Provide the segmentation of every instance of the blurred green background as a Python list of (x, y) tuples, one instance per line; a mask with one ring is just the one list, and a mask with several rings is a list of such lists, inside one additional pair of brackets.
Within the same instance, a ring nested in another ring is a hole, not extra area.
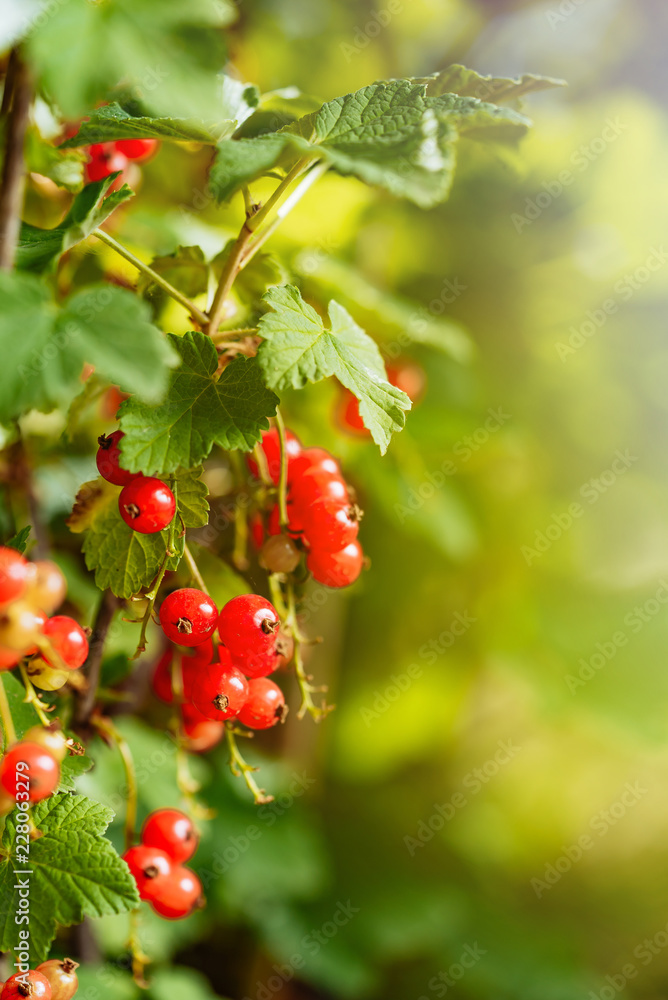
[[(201, 760), (206, 799), (218, 812), (195, 860), (210, 897), (207, 912), (173, 928), (146, 917), (144, 935), (149, 953), (204, 971), (219, 994), (236, 998), (464, 998), (544, 1000), (624, 996), (659, 1000), (668, 991), (668, 741), (668, 524), (667, 403), (668, 213), (665, 43), (668, 9), (660, 0), (553, 0), (543, 3), (460, 0), (317, 0), (256, 0), (239, 4), (227, 34), (231, 72), (267, 91), (292, 85), (326, 100), (380, 78), (425, 74), (456, 61), (499, 76), (535, 72), (567, 79), (568, 88), (534, 96), (527, 104), (536, 126), (516, 151), (461, 141), (458, 174), (449, 203), (428, 213), (352, 182), (327, 175), (275, 235), (273, 246), (298, 276), (306, 295), (340, 298), (393, 357), (397, 350), (425, 368), (427, 389), (385, 457), (336, 426), (336, 387), (318, 385), (284, 401), (290, 424), (307, 444), (322, 444), (339, 455), (367, 510), (361, 536), (372, 567), (350, 594), (312, 598), (307, 628), (326, 639), (313, 652), (309, 666), (329, 683), (338, 709), (319, 727), (294, 719), (255, 752), (277, 801), (258, 815), (226, 772), (223, 753)], [(241, 206), (216, 208), (206, 196), (206, 154), (171, 147), (146, 166), (141, 192), (118, 226), (119, 238), (148, 256), (197, 241), (212, 255), (238, 226)], [(175, 800), (171, 760), (160, 749), (165, 735), (132, 721), (125, 726), (149, 770), (141, 788), (143, 810)], [(458, 322), (470, 335), (471, 350), (454, 357), (400, 336), (428, 320)], [(60, 507), (91, 470), (91, 454), (58, 465)], [(106, 996), (131, 996), (131, 988), (113, 964), (83, 972), (88, 991), (108, 979)], [(100, 748), (100, 765), (80, 786), (95, 796), (119, 782), (112, 755)], [(101, 949), (112, 959), (122, 952), (126, 924), (121, 919), (100, 922)], [(165, 995), (175, 996), (176, 980), (163, 972)], [(188, 978), (181, 993), (200, 997)]]

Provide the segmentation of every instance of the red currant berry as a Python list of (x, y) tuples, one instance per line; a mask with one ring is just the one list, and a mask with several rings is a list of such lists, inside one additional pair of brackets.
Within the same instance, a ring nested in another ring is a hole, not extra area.
[(250, 517), (249, 522), (250, 536), (255, 548), (259, 550), (262, 546), (265, 539), (265, 530), (262, 515), (257, 511)]
[(294, 571), (301, 561), (301, 553), (289, 536), (281, 533), (268, 538), (261, 549), (259, 562), (261, 566), (273, 573), (290, 573)]
[(22, 741), (12, 746), (7, 752), (0, 763), (0, 784), (7, 794), (16, 800), (17, 794), (25, 791), (24, 784), (28, 784), (28, 801), (37, 802), (51, 795), (56, 789), (60, 780), (60, 766), (51, 752), (36, 742)]
[(141, 834), (142, 843), (146, 846), (153, 847), (165, 852), (173, 863), (180, 864), (192, 857), (197, 847), (198, 841), (198, 835), (190, 818), (178, 810), (174, 809), (161, 809), (150, 814), (144, 823)]
[(183, 727), (185, 737), (186, 747), (191, 753), (205, 753), (218, 744), (225, 733), (225, 724), (206, 718), (192, 705), (184, 704), (182, 707)]
[(186, 646), (198, 646), (211, 637), (215, 631), (218, 619), (218, 611), (211, 598), (198, 589), (192, 588), (182, 588), (169, 594), (162, 603), (159, 616), (161, 625), (165, 634), (172, 642)]
[(52, 992), (52, 1000), (72, 1000), (78, 989), (78, 979), (76, 971), (80, 964), (66, 957), (62, 961), (55, 959), (44, 962), (38, 966), (36, 971), (42, 974), (49, 982)]
[(316, 549), (310, 551), (307, 558), (307, 566), (316, 581), (332, 588), (339, 588), (349, 586), (359, 577), (363, 566), (363, 552), (357, 539), (338, 552), (332, 552)]
[[(47, 620), (42, 632), (68, 669), (75, 670), (82, 666), (88, 656), (89, 646), (86, 634), (79, 624), (73, 619), (67, 616), (55, 616)], [(61, 665), (56, 662), (51, 662), (48, 651), (42, 654), (45, 661), (50, 665), (58, 669)]]
[(149, 899), (149, 887), (168, 878), (173, 870), (172, 861), (165, 851), (152, 846), (141, 844), (130, 848), (122, 855), (122, 859), (126, 862), (136, 883), (140, 898)]
[[(260, 446), (265, 454), (270, 477), (274, 483), (278, 485), (280, 474), (280, 442), (277, 429), (273, 427), (263, 434), (262, 441)], [(293, 461), (301, 453), (302, 449), (300, 441), (291, 431), (286, 429), (285, 435), (286, 441), (286, 456), (288, 464), (288, 476), (290, 476)], [(258, 464), (253, 457), (249, 456), (247, 460), (248, 466), (252, 474), (258, 478), (259, 474)]]
[(290, 488), (289, 499), (297, 507), (302, 518), (305, 509), (315, 502), (321, 499), (329, 499), (345, 503), (349, 501), (348, 487), (340, 474), (333, 474), (324, 468), (316, 466), (295, 479)]
[(256, 652), (248, 651), (241, 656), (232, 658), (233, 663), (246, 677), (251, 678), (265, 677), (274, 672), (280, 664), (280, 656), (277, 650), (277, 643), (267, 650), (261, 650)]
[(232, 656), (243, 656), (250, 651), (257, 652), (271, 649), (275, 644), (276, 634), (280, 626), (279, 616), (272, 604), (261, 596), (252, 594), (235, 597), (224, 606), (220, 614), (218, 625), (219, 637)]
[(305, 473), (318, 468), (328, 473), (333, 476), (341, 477), (341, 471), (338, 463), (329, 452), (323, 448), (311, 448), (303, 449), (299, 455), (292, 462), (289, 469), (289, 480), (293, 481)]
[(336, 410), (336, 414), (337, 422), (342, 430), (350, 432), (365, 437), (370, 437), (370, 433), (365, 426), (359, 411), (359, 402), (355, 396), (348, 390), (344, 389), (342, 394), (337, 403)]
[(0, 671), (11, 669), (18, 664), (25, 654), (20, 651), (15, 651), (4, 647), (0, 647)]
[(127, 139), (125, 140), (117, 140), (114, 144), (117, 151), (121, 153), (129, 160), (141, 161), (145, 161), (154, 155), (157, 151), (159, 147), (159, 141), (154, 139)]
[[(301, 517), (301, 509), (290, 499), (288, 499), (287, 508), (288, 523), (287, 528), (289, 534), (295, 538), (301, 535), (303, 528)], [(280, 513), (278, 505), (276, 503), (269, 513), (267, 527), (268, 535), (273, 536), (281, 534), (283, 530), (280, 523)]]
[(29, 563), (19, 552), (9, 547), (0, 547), (0, 604), (6, 604), (22, 596), (27, 588), (32, 571)]
[(152, 534), (164, 530), (171, 522), (175, 514), (176, 506), (174, 495), (166, 484), (157, 478), (139, 475), (123, 488), (119, 497), (119, 508), (121, 516), (127, 525), (135, 531), (144, 534)]
[(120, 467), (121, 452), (119, 446), (119, 442), (124, 436), (123, 431), (117, 430), (110, 435), (103, 435), (98, 438), (99, 447), (96, 456), (96, 462), (99, 473), (105, 480), (114, 485), (125, 486), (138, 475)]
[(192, 701), (195, 708), (207, 718), (220, 722), (236, 717), (246, 701), (248, 694), (248, 683), (241, 670), (235, 666), (221, 662), (209, 666), (201, 673), (195, 686)]
[(425, 389), (426, 377), (424, 370), (418, 365), (410, 362), (402, 361), (397, 361), (395, 365), (387, 367), (387, 376), (390, 383), (403, 391), (408, 395), (412, 402), (416, 402), (422, 395)]
[(358, 506), (325, 498), (315, 502), (304, 510), (304, 534), (310, 547), (326, 551), (340, 551), (357, 538), (361, 513)]
[(40, 972), (36, 970), (30, 970), (26, 973), (19, 972), (9, 977), (3, 986), (0, 1000), (40, 1000), (52, 1000), (52, 990), (49, 980)]
[(204, 905), (201, 882), (195, 873), (186, 867), (181, 866), (174, 868), (170, 877), (151, 886), (150, 903), (155, 912), (167, 919), (182, 919), (192, 914), (194, 910)]
[(174, 655), (179, 656), (181, 661), (181, 676), (183, 688), (183, 698), (187, 701), (191, 699), (194, 686), (201, 664), (193, 657), (176, 652), (171, 645), (164, 652), (155, 665), (152, 680), (152, 687), (154, 692), (159, 699), (167, 703), (172, 703), (174, 698), (173, 691), (173, 663)]
[(115, 148), (114, 143), (92, 144), (88, 149), (90, 159), (85, 165), (85, 177), (87, 182), (93, 182), (102, 180), (114, 173), (125, 169), (128, 163), (127, 157)]
[(238, 717), (241, 722), (250, 728), (258, 730), (272, 727), (279, 722), (283, 722), (287, 713), (287, 708), (283, 693), (277, 685), (266, 677), (260, 677), (249, 680), (249, 693), (248, 698)]

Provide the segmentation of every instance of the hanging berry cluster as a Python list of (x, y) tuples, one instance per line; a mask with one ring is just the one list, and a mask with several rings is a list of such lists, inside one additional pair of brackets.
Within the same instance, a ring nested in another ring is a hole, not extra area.
[(148, 817), (141, 831), (141, 843), (128, 849), (123, 856), (136, 882), (140, 898), (148, 902), (158, 915), (171, 920), (185, 918), (204, 904), (201, 882), (196, 874), (184, 864), (195, 854), (199, 838), (191, 820), (183, 813), (174, 809), (163, 809), (154, 812)]
[(85, 176), (87, 182), (101, 181), (116, 172), (122, 172), (117, 182), (123, 183), (130, 163), (142, 163), (153, 157), (159, 148), (159, 141), (152, 139), (130, 139), (110, 142), (92, 144), (87, 149), (89, 159), (85, 165)]

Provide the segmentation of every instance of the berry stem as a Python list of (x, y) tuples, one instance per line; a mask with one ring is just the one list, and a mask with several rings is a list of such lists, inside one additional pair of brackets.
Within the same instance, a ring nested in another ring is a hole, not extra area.
[(200, 571), (190, 549), (189, 548), (187, 543), (184, 543), (184, 556), (191, 574), (193, 580), (204, 593), (208, 593), (207, 589)]
[(137, 812), (138, 790), (134, 761), (130, 747), (128, 743), (109, 718), (96, 715), (91, 720), (92, 724), (101, 736), (114, 743), (118, 748), (124, 768), (127, 787), (127, 796), (125, 826), (125, 845), (127, 851), (134, 843)]
[(172, 659), (171, 672), (171, 680), (175, 711), (173, 719), (173, 727), (175, 731), (177, 742), (176, 777), (178, 788), (193, 813), (197, 807), (194, 797), (201, 785), (192, 777), (189, 766), (188, 756), (184, 749), (184, 736), (183, 725), (180, 707), (185, 701), (184, 692), (182, 656), (176, 652)]
[(23, 663), (20, 663), (20, 672), (26, 691), (26, 695), (24, 702), (32, 705), (41, 723), (45, 727), (50, 726), (51, 722), (48, 716), (46, 707), (39, 697)]
[(328, 705), (324, 697), (320, 706), (315, 704), (312, 697), (313, 694), (324, 693), (328, 690), (326, 686), (315, 686), (311, 684), (312, 676), (306, 673), (303, 660), (302, 646), (306, 640), (299, 627), (297, 619), (294, 585), (290, 579), (287, 586), (288, 610), (286, 624), (290, 630), (294, 640), (294, 659), (295, 671), (302, 699), (301, 705), (296, 717), (301, 720), (308, 711), (315, 722), (321, 722), (333, 709), (334, 705)]
[(129, 913), (130, 930), (128, 942), (128, 947), (130, 952), (133, 978), (136, 984), (142, 989), (148, 989), (149, 985), (145, 976), (145, 971), (146, 967), (151, 961), (144, 951), (139, 936), (139, 926), (140, 912), (138, 908)]
[(16, 742), (16, 733), (3, 679), (0, 672), (0, 716), (4, 733), (5, 741), (5, 750), (11, 745)]
[(112, 248), (121, 256), (147, 276), (187, 310), (192, 318), (201, 327), (206, 327), (209, 321), (207, 315), (201, 310), (196, 305), (149, 266), (143, 262), (125, 247), (101, 229), (96, 229), (92, 234)]
[(225, 724), (226, 732), (226, 739), (230, 755), (229, 764), (232, 774), (236, 776), (242, 776), (257, 805), (270, 803), (274, 800), (273, 796), (267, 795), (264, 789), (259, 788), (252, 774), (259, 769), (247, 763), (240, 752), (236, 741), (233, 723), (229, 722)]
[(273, 488), (273, 484), (269, 472), (267, 459), (263, 449), (259, 444), (256, 444), (253, 451), (253, 455), (257, 465), (261, 482), (266, 487)]
[(287, 500), (287, 466), (286, 441), (285, 425), (279, 408), (277, 406), (275, 419), (278, 433), (280, 451), (280, 466), (278, 488), (278, 500), (280, 525), (282, 529), (287, 529), (288, 525)]

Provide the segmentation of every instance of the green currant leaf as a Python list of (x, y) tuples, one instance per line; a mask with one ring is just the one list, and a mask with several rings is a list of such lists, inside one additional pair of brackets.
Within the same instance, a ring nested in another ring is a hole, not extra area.
[[(3, 853), (0, 863), (0, 948), (7, 952), (19, 946), (19, 930), (29, 925), (15, 923), (15, 915), (19, 910), (19, 881), (28, 879), (31, 893), (29, 950), (32, 967), (46, 958), (58, 924), (69, 926), (80, 923), (85, 916), (96, 917), (125, 913), (140, 904), (136, 885), (128, 869), (103, 834), (113, 818), (112, 810), (83, 796), (64, 793), (57, 793), (35, 805), (31, 810), (33, 821), (42, 835), (30, 843), (29, 864), (18, 849), (16, 810), (8, 815), (0, 843)], [(33, 874), (21, 876), (27, 869)]]
[(235, 17), (233, 5), (225, 0), (164, 0), (156, 5), (155, 0), (116, 0), (112, 3), (92, 3), (88, 0), (70, 0), (49, 9), (49, 15), (36, 23), (26, 43), (27, 54), (39, 84), (69, 120), (80, 117), (101, 100), (107, 100), (110, 89), (122, 81), (139, 100), (149, 100), (156, 115), (176, 118), (198, 116), (214, 120), (220, 113), (220, 85), (218, 74), (225, 61), (225, 52), (221, 29)]
[(204, 122), (191, 119), (180, 119), (131, 115), (116, 102), (93, 110), (80, 126), (76, 135), (66, 140), (59, 148), (63, 149), (134, 138), (147, 138), (165, 141), (194, 142), (214, 144), (232, 133), (236, 125), (236, 120), (224, 120), (208, 126)]
[(202, 467), (191, 470), (182, 470), (176, 474), (178, 509), (184, 525), (188, 528), (203, 527), (208, 523), (209, 512), (208, 491), (205, 483), (201, 481)]
[(20, 739), (28, 729), (41, 723), (32, 704), (25, 702), (26, 693), (24, 685), (14, 673), (3, 672), (2, 681), (6, 692), (17, 737)]
[(61, 779), (58, 791), (66, 792), (65, 791), (71, 792), (76, 791), (75, 778), (91, 770), (94, 765), (93, 759), (85, 755), (68, 754), (61, 763)]
[(31, 526), (27, 525), (21, 529), (5, 543), (5, 546), (13, 548), (22, 554), (25, 553), (31, 531)]
[(475, 71), (467, 68), (460, 64), (453, 64), (442, 71), (415, 81), (426, 84), (428, 96), (437, 96), (448, 93), (466, 97), (471, 97), (497, 104), (516, 102), (528, 94), (566, 85), (564, 80), (530, 74), (526, 74), (517, 78), (497, 78), (490, 76), (482, 76)]
[(290, 145), (290, 141), (284, 134), (270, 134), (252, 138), (227, 141), (218, 144), (215, 159), (209, 174), (209, 185), (218, 201), (226, 201), (241, 187), (275, 168), (279, 162), (285, 150)]
[[(270, 253), (260, 251), (254, 255), (250, 261), (239, 273), (234, 284), (235, 294), (246, 304), (250, 306), (255, 305), (269, 286), (286, 283), (287, 279), (287, 273), (279, 260)], [(218, 280), (225, 261), (234, 244), (232, 239), (224, 248), (211, 262), (211, 269)]]
[(333, 375), (358, 398), (360, 413), (364, 423), (383, 453), (387, 450), (392, 433), (402, 429), (405, 423), (405, 412), (412, 406), (409, 397), (387, 381), (382, 358), (376, 344), (354, 321), (344, 308), (334, 301), (329, 304), (330, 329), (326, 328), (317, 312), (303, 300), (295, 286), (272, 287), (264, 296), (264, 302), (272, 309), (259, 320), (259, 332), (263, 339), (258, 352), (258, 359), (269, 386), (278, 390), (303, 387), (308, 382), (316, 382)]
[(76, 196), (68, 213), (57, 227), (47, 230), (22, 222), (16, 256), (16, 266), (18, 270), (42, 273), (65, 252), (89, 236), (122, 204), (135, 195), (127, 185), (105, 197), (119, 174), (115, 173), (100, 181), (89, 184)]
[(168, 382), (168, 370), (179, 358), (162, 333), (149, 322), (149, 306), (129, 291), (108, 285), (93, 285), (79, 292), (58, 309), (52, 304), (46, 285), (35, 276), (17, 273), (0, 273), (0, 338), (4, 345), (4, 363), (0, 371), (0, 420), (10, 420), (31, 409), (47, 412), (60, 404), (68, 405), (80, 388), (80, 377), (84, 363), (93, 364), (98, 375), (120, 385), (125, 391), (141, 393), (145, 398), (154, 399), (160, 396)]
[[(179, 246), (173, 253), (155, 258), (150, 263), (151, 268), (168, 281), (180, 291), (192, 299), (207, 292), (209, 277), (209, 266), (200, 247), (196, 246), (183, 247)], [(149, 299), (161, 299), (166, 296), (162, 289), (152, 281), (150, 277), (141, 273), (137, 287), (139, 292)]]
[(200, 332), (191, 332), (181, 337), (170, 335), (170, 341), (181, 356), (181, 364), (172, 377), (165, 401), (152, 406), (135, 397), (125, 401), (119, 411), (120, 425), (126, 436), (122, 445), (124, 467), (147, 474), (172, 473), (180, 467), (191, 468), (200, 464), (209, 454), (215, 443), (226, 449), (251, 450), (269, 425), (267, 418), (275, 413), (278, 398), (266, 388), (257, 360), (240, 357), (228, 364), (218, 377), (218, 355), (210, 338)]

